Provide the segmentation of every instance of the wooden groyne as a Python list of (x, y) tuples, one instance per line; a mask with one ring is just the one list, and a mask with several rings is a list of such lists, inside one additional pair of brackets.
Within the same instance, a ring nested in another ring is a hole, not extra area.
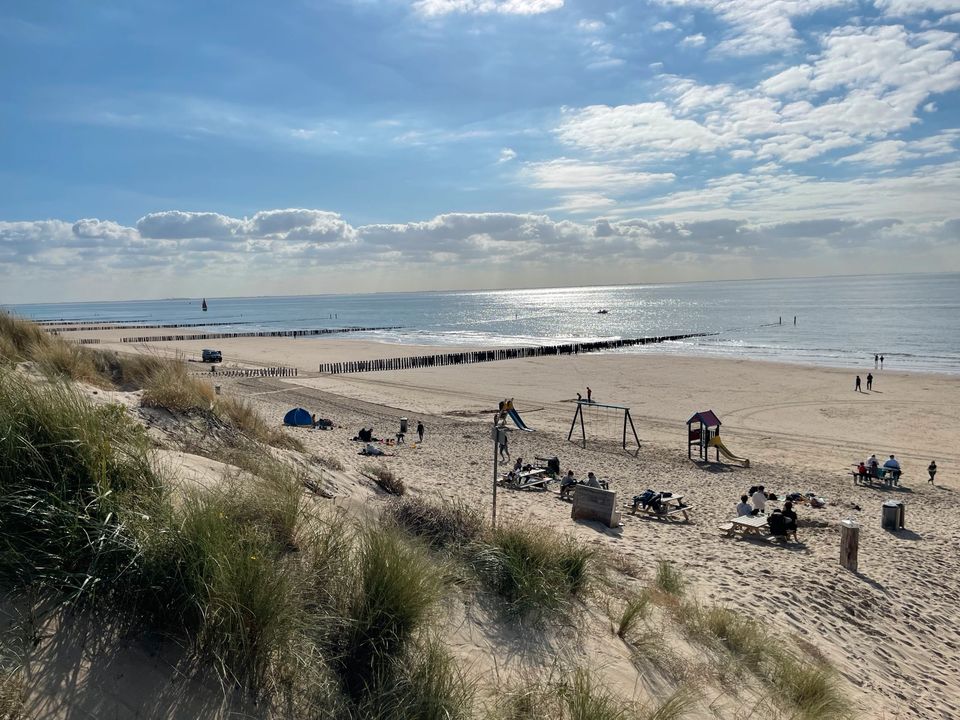
[(194, 372), (193, 375), (215, 378), (224, 377), (241, 377), (245, 378), (252, 377), (297, 377), (299, 369), (286, 367), (252, 368), (230, 369), (222, 370), (214, 368), (208, 372)]
[(271, 322), (290, 322), (288, 321), (236, 321), (230, 322), (217, 322), (174, 323), (170, 324), (142, 324), (116, 323), (90, 324), (74, 323), (75, 327), (56, 327), (47, 332), (55, 335), (60, 333), (88, 331), (111, 330), (130, 330), (169, 329), (203, 327), (234, 326), (260, 324), (267, 324)]
[(224, 333), (208, 333), (128, 337), (124, 337), (119, 340), (125, 343), (142, 343), (199, 340), (208, 340), (261, 337), (298, 337), (317, 336), (341, 333), (393, 330), (401, 329), (398, 325), (389, 327), (353, 327), (298, 330), (288, 330)]
[(513, 348), (500, 348), (483, 351), (475, 351), (429, 355), (326, 363), (319, 364), (319, 373), (338, 374), (398, 370), (479, 363), (513, 359), (579, 354), (642, 345), (659, 343), (713, 335), (717, 333), (695, 333), (668, 336), (628, 339), (624, 339)]

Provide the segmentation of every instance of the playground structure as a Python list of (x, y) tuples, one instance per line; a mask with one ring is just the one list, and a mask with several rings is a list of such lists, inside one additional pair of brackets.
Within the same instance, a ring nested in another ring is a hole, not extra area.
[(504, 421), (508, 416), (519, 430), (526, 432), (533, 432), (532, 428), (528, 427), (522, 419), (513, 404), (513, 398), (502, 402), (499, 409), (500, 418)]
[[(750, 467), (750, 460), (735, 455), (726, 447), (720, 437), (720, 427), (722, 423), (712, 410), (696, 412), (687, 422), (688, 430), (688, 458), (692, 459), (692, 448), (697, 445), (700, 461), (709, 462), (709, 449), (714, 448), (716, 452), (716, 462), (720, 462), (721, 455), (728, 460), (740, 463), (745, 467)], [(694, 423), (698, 423), (698, 427), (694, 427)]]
[(623, 449), (627, 450), (627, 428), (628, 422), (638, 451), (640, 447), (640, 442), (632, 418), (629, 407), (616, 405), (596, 403), (592, 401), (578, 400), (575, 413), (568, 436), (568, 441), (570, 441), (578, 420), (580, 424), (582, 447), (586, 448), (586, 437), (584, 417), (585, 413), (584, 408), (608, 411), (623, 411), (622, 444)]

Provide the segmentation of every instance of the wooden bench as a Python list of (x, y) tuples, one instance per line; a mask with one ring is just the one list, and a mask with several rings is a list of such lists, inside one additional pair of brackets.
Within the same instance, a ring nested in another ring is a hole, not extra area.
[(683, 495), (670, 495), (672, 496), (660, 498), (661, 505), (666, 508), (663, 512), (658, 512), (652, 507), (643, 508), (639, 504), (635, 505), (632, 502), (623, 506), (631, 508), (631, 513), (635, 515), (639, 511), (656, 518), (671, 519), (675, 519), (682, 514), (684, 522), (689, 522), (689, 517), (687, 511), (693, 509), (695, 506), (682, 504)]

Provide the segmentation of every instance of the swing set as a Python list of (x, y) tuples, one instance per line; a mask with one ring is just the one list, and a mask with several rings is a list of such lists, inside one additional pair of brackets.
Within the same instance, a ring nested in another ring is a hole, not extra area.
[(586, 448), (586, 436), (584, 419), (586, 414), (586, 409), (595, 409), (594, 416), (596, 417), (599, 411), (623, 411), (622, 442), (623, 449), (627, 450), (627, 428), (628, 422), (638, 451), (640, 447), (640, 442), (632, 418), (629, 407), (616, 405), (596, 403), (592, 401), (578, 400), (575, 413), (568, 436), (568, 442), (572, 439), (573, 433), (579, 419), (582, 447)]

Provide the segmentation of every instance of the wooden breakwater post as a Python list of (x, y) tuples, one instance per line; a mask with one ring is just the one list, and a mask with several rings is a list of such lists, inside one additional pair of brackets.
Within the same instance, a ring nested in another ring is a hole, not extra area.
[(858, 556), (860, 525), (853, 519), (847, 518), (841, 522), (840, 551), (840, 564), (845, 568), (853, 572), (857, 572), (858, 568)]

